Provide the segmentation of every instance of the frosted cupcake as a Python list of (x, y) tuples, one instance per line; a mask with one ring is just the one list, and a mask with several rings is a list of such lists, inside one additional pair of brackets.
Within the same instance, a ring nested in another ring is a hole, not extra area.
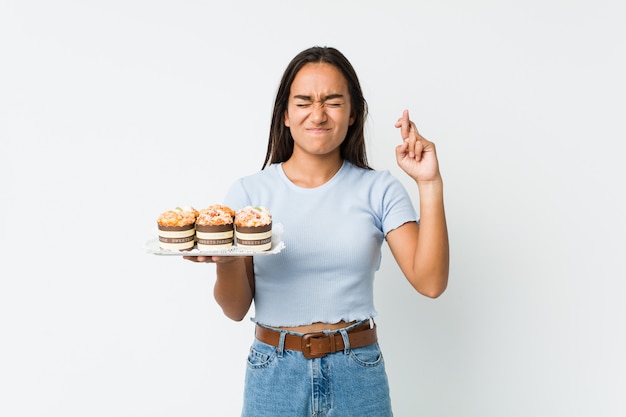
[(209, 250), (219, 248), (232, 247), (234, 240), (234, 230), (233, 221), (235, 213), (230, 207), (217, 204), (215, 204), (200, 210), (198, 218), (196, 220), (196, 226), (197, 248), (200, 250)]
[(159, 241), (159, 245), (161, 249), (184, 251), (193, 249), (195, 244), (195, 225), (196, 219), (199, 213), (195, 208), (188, 206), (183, 208), (179, 207), (161, 213), (157, 219)]
[(267, 208), (263, 207), (257, 207), (247, 206), (237, 211), (235, 215), (235, 231), (236, 243), (238, 247), (249, 249), (256, 251), (265, 251), (271, 249), (272, 225), (272, 219), (271, 214)]

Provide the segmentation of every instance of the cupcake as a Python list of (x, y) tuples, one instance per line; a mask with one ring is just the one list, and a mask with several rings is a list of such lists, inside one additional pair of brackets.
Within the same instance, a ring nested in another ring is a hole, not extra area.
[(200, 210), (198, 218), (196, 220), (196, 226), (197, 248), (200, 250), (209, 250), (219, 248), (232, 247), (234, 240), (234, 231), (233, 220), (235, 213), (230, 207), (217, 204), (215, 204)]
[(195, 225), (196, 219), (199, 213), (195, 208), (188, 206), (183, 208), (179, 207), (164, 212), (159, 215), (157, 219), (159, 242), (159, 247), (163, 249), (184, 251), (193, 249), (195, 244)]
[(255, 251), (264, 251), (271, 249), (272, 223), (272, 219), (271, 214), (267, 208), (263, 207), (256, 207), (248, 206), (237, 211), (235, 215), (235, 233), (237, 246)]

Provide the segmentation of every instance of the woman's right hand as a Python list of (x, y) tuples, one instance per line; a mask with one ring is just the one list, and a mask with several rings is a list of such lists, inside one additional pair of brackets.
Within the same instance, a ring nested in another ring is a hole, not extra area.
[(197, 263), (209, 263), (224, 264), (229, 263), (234, 261), (240, 257), (232, 256), (183, 256), (183, 260), (184, 259)]

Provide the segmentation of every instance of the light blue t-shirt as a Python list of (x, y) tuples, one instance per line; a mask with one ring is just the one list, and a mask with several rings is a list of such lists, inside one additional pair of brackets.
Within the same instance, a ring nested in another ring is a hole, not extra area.
[(282, 223), (285, 248), (278, 254), (254, 257), (255, 287), (253, 321), (270, 326), (298, 326), (318, 322), (335, 323), (341, 320), (348, 322), (375, 316), (373, 289), (374, 274), (379, 268), (381, 260), (381, 246), (387, 233), (407, 222), (418, 220), (409, 196), (401, 183), (388, 172), (360, 169), (345, 160), (341, 168), (330, 181), (317, 188), (302, 188), (291, 182), (284, 173), (281, 164), (274, 164), (255, 174), (241, 178), (230, 187), (223, 203), (236, 210), (249, 205), (266, 207), (270, 210), (274, 224)]

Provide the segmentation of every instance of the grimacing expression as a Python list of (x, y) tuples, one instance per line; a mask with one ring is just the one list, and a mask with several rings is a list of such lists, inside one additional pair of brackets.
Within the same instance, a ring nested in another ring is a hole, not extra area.
[(299, 152), (315, 155), (325, 155), (340, 151), (340, 146), (347, 134), (348, 128), (354, 121), (351, 110), (351, 100), (346, 79), (340, 71), (335, 66), (325, 63), (310, 63), (303, 66), (296, 75), (291, 87), (287, 109), (284, 116), (284, 124), (290, 129), (294, 142), (294, 153)]

